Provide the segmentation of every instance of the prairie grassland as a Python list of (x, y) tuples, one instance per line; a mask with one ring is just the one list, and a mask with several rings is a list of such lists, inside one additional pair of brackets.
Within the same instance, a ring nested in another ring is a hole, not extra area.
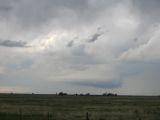
[[(160, 97), (148, 96), (68, 96), (46, 95), (39, 95), (35, 94), (31, 95), (32, 94), (0, 94), (0, 120), (88, 120), (142, 120), (160, 120)], [(88, 111), (88, 116), (86, 115), (87, 113)]]

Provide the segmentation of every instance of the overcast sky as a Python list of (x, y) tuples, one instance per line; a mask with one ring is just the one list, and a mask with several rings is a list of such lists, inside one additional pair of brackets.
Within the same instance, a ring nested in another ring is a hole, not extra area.
[(62, 91), (70, 93), (92, 93), (100, 94), (106, 91), (120, 94), (143, 95), (160, 95), (160, 20), (160, 0), (0, 0), (0, 92), (39, 93), (54, 93)]

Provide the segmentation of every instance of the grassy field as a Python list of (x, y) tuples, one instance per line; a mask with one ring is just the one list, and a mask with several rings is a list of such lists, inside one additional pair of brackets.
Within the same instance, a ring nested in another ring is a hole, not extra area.
[[(0, 120), (88, 120), (142, 120), (160, 120), (160, 97), (130, 96), (76, 96), (67, 96), (45, 95), (39, 95), (33, 94), (35, 95), (15, 94), (0, 94)], [(88, 119), (87, 116), (87, 111), (88, 113)]]

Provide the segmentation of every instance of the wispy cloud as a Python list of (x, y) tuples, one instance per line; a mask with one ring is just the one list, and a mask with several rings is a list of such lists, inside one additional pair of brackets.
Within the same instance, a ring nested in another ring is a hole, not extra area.
[(26, 42), (18, 41), (5, 40), (1, 40), (0, 42), (0, 46), (9, 47), (28, 47)]
[(102, 34), (103, 33), (95, 33), (95, 35), (94, 33), (88, 41), (89, 42), (91, 43), (97, 41), (98, 39)]

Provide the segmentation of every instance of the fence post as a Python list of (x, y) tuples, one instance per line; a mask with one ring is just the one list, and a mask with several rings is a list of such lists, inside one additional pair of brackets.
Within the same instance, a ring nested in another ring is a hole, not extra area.
[(22, 109), (20, 107), (19, 112), (20, 116), (20, 120), (22, 120)]
[(86, 116), (86, 120), (89, 120), (89, 115), (87, 111)]
[(50, 116), (49, 111), (47, 115), (48, 120), (50, 120)]

